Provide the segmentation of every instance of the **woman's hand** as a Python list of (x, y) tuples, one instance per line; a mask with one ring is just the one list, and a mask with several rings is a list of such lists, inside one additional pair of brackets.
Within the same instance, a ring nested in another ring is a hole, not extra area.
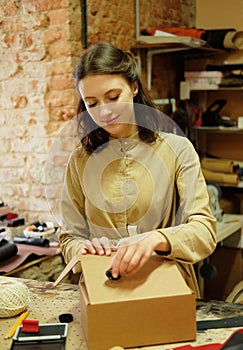
[(111, 252), (117, 251), (117, 247), (106, 237), (103, 237), (99, 238), (95, 238), (90, 241), (91, 240), (86, 240), (84, 243), (84, 244), (81, 249), (81, 254), (93, 254), (110, 256), (111, 254)]
[(141, 234), (124, 238), (119, 243), (117, 252), (112, 259), (109, 267), (112, 271), (112, 275), (115, 279), (120, 275), (124, 274), (129, 275), (133, 274), (139, 270), (149, 259), (154, 251), (155, 250), (164, 251), (162, 252), (169, 253), (170, 251), (170, 245), (167, 239), (164, 235), (157, 231), (152, 231)]

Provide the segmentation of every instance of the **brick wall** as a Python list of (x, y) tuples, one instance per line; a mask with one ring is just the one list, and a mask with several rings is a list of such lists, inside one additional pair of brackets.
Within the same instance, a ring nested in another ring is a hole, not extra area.
[(55, 0), (56, 1), (42, 0), (37, 1), (27, 0), (17, 1), (1, 0), (0, 12), (1, 24), (0, 95), (0, 130), (1, 134), (0, 181), (0, 197), (10, 206), (11, 210), (17, 212), (22, 216), (31, 221), (49, 214), (44, 188), (44, 172), (46, 159), (50, 145), (56, 133), (65, 120), (72, 118), (75, 114), (75, 107), (76, 94), (73, 87), (72, 75), (75, 57), (81, 51), (80, 36), (80, 29), (81, 23), (79, 1)]
[[(60, 173), (53, 175), (54, 179), (47, 179), (45, 175), (46, 170), (54, 167), (62, 169), (66, 159), (58, 149), (58, 134), (61, 128), (66, 126), (75, 115), (77, 96), (73, 83), (72, 74), (77, 58), (83, 50), (81, 40), (81, 13), (80, 0), (0, 0), (0, 38), (1, 42), (0, 53), (0, 196), (10, 207), (12, 211), (16, 212), (30, 222), (36, 220), (52, 220), (46, 196), (50, 199), (51, 207), (56, 208), (60, 194), (60, 188), (61, 180)], [(128, 50), (135, 42), (135, 2), (131, 0), (123, 1), (92, 0), (87, 2), (88, 30), (88, 44), (103, 40), (107, 40)], [(141, 20), (147, 26), (162, 25), (193, 25), (195, 11), (194, 0), (182, 1), (156, 0), (150, 1), (141, 0)], [(64, 148), (68, 152), (73, 141), (67, 138), (67, 143)], [(55, 154), (52, 158), (53, 163), (49, 162), (50, 153)], [(148, 16), (150, 10), (153, 16)]]

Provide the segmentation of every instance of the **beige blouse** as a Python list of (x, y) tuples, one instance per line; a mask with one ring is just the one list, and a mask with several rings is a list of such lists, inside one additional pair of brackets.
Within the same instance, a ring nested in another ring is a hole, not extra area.
[[(171, 246), (171, 253), (166, 258), (175, 260), (188, 285), (199, 295), (193, 264), (202, 260), (212, 253), (216, 245), (216, 221), (211, 212), (209, 205), (209, 199), (205, 181), (201, 171), (199, 159), (194, 147), (187, 138), (173, 134), (161, 133), (157, 140), (151, 144), (141, 141), (136, 134), (129, 138), (121, 140), (113, 139), (103, 148), (89, 155), (80, 147), (73, 152), (67, 166), (62, 196), (63, 229), (60, 238), (61, 250), (67, 263), (80, 249), (85, 239), (105, 236), (117, 243), (120, 239), (129, 235), (127, 225), (135, 226), (137, 233), (143, 233), (156, 229), (166, 236)], [(75, 266), (74, 273), (80, 272), (80, 266)]]

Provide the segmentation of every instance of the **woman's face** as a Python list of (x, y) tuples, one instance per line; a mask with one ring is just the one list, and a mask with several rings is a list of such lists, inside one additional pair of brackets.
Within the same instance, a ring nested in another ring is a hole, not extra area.
[(79, 90), (88, 112), (95, 122), (97, 124), (109, 133), (112, 138), (126, 138), (133, 134), (137, 129), (133, 108), (133, 99), (138, 91), (138, 84), (136, 83), (129, 85), (125, 78), (121, 75), (103, 74), (99, 74), (95, 75), (89, 75), (87, 76), (79, 82)]

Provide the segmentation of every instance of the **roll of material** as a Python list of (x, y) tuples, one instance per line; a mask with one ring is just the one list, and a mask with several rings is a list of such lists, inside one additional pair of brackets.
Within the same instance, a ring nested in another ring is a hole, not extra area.
[(242, 50), (243, 48), (243, 31), (237, 31), (236, 29), (232, 28), (228, 28), (224, 29), (217, 29), (207, 30), (203, 33), (201, 38), (207, 42), (208, 44), (214, 48), (223, 49), (227, 49)]
[(239, 116), (237, 122), (237, 124), (238, 128), (243, 129), (243, 116)]
[(0, 241), (0, 262), (2, 262), (13, 257), (17, 254), (18, 250), (17, 245), (3, 238)]
[(14, 243), (25, 244), (40, 246), (45, 247), (49, 247), (49, 240), (41, 238), (36, 238), (18, 237), (14, 237)]
[(210, 158), (209, 158), (206, 157), (201, 160), (201, 164), (202, 168), (212, 171), (221, 172), (221, 173), (238, 174), (240, 170), (239, 164), (231, 160), (226, 159)]
[(236, 31), (231, 31), (227, 32), (224, 38), (223, 44), (224, 48), (229, 49), (238, 50), (242, 50), (243, 48), (243, 31), (238, 32)]
[(17, 281), (13, 278), (4, 277), (0, 277), (0, 318), (13, 317), (26, 310), (30, 300), (29, 290), (25, 284), (21, 282)]
[(209, 182), (224, 184), (238, 185), (239, 181), (240, 183), (240, 178), (239, 174), (229, 173), (224, 173), (212, 171), (202, 168), (203, 176), (204, 174), (205, 179)]

